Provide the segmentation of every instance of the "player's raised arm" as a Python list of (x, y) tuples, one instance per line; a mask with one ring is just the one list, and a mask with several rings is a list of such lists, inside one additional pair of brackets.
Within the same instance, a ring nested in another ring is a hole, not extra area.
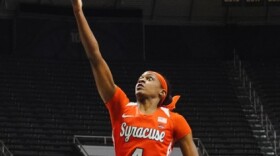
[(110, 70), (107, 64), (103, 58), (101, 53), (99, 47), (98, 43), (89, 25), (83, 12), (83, 7), (82, 0), (72, 0), (72, 4), (73, 10), (76, 20), (80, 37), (81, 41), (86, 52), (86, 54), (90, 62), (95, 81), (98, 91), (104, 103), (105, 102), (109, 101), (113, 95), (115, 90), (115, 86), (111, 71)]

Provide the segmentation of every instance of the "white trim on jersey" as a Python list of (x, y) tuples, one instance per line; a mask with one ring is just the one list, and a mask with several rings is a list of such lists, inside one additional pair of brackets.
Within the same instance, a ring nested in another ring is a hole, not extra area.
[(172, 150), (173, 142), (174, 141), (171, 141), (168, 147), (167, 152), (167, 156), (171, 156), (169, 155), (171, 154), (173, 149)]
[(138, 104), (135, 102), (130, 102), (125, 106), (134, 106)]
[(164, 107), (160, 107), (168, 117), (170, 117), (170, 113), (169, 109)]

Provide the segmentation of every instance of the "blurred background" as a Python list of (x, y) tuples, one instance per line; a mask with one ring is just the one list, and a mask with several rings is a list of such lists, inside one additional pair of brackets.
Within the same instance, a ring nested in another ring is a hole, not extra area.
[[(96, 35), (100, 41), (102, 51), (107, 58), (111, 52), (118, 53), (112, 58), (147, 59), (178, 59), (186, 57), (209, 57), (230, 58), (233, 48), (246, 58), (259, 57), (276, 57), (279, 50), (279, 32), (280, 14), (279, 1), (275, 0), (179, 0), (172, 1), (164, 0), (84, 0), (85, 11), (91, 25), (95, 27), (96, 31)], [(1, 20), (0, 30), (2, 46), (1, 47), (1, 54), (6, 55), (41, 55), (45, 57), (83, 57), (79, 51), (81, 48), (78, 40), (78, 36), (72, 13), (70, 0), (1, 0), (0, 16)], [(103, 42), (110, 42), (110, 46), (103, 45)], [(63, 55), (66, 51), (67, 55)], [(169, 55), (171, 51), (173, 55)]]
[[(134, 86), (139, 75), (146, 70), (153, 70), (161, 72), (167, 77), (173, 86), (174, 94), (181, 94), (180, 102), (175, 110), (183, 115), (192, 127), (196, 145), (201, 156), (279, 156), (280, 150), (280, 72), (279, 56), (280, 48), (280, 0), (83, 0), (85, 13), (89, 23), (99, 43), (101, 51), (111, 68), (116, 82), (127, 94), (130, 99), (134, 101)], [(90, 67), (80, 40), (71, 6), (71, 0), (0, 0), (0, 148), (0, 156), (72, 156), (107, 155), (94, 152), (102, 147), (112, 147), (110, 117), (98, 94), (93, 79)], [(88, 155), (82, 148), (82, 144), (98, 146)]]

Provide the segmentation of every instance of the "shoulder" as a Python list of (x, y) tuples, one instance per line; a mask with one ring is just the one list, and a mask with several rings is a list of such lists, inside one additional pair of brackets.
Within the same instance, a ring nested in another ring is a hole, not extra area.
[(128, 104), (129, 100), (126, 94), (120, 87), (116, 86), (115, 92), (113, 96), (107, 103), (107, 104), (110, 103), (115, 103), (121, 100), (121, 101), (125, 101), (123, 100), (127, 101)]
[(179, 118), (180, 119), (184, 119), (184, 116), (177, 112), (170, 112), (171, 118), (175, 119), (175, 120)]
[(191, 134), (192, 130), (187, 120), (186, 120), (184, 116), (176, 112), (171, 112), (172, 116), (171, 114), (171, 119), (173, 124), (174, 136), (175, 140), (177, 140), (189, 134)]
[(117, 87), (113, 96), (109, 101), (105, 104), (107, 108), (112, 110), (116, 110), (126, 107), (124, 106), (130, 103), (130, 101), (129, 99), (123, 90), (119, 87)]
[(185, 117), (181, 114), (177, 112), (170, 112), (170, 118), (172, 121), (174, 125), (176, 125), (180, 126), (182, 124), (188, 124), (188, 122)]
[(184, 116), (180, 114), (177, 112), (170, 111), (168, 108), (162, 107), (161, 108), (161, 109), (167, 117), (168, 117), (172, 120), (174, 121), (181, 120), (185, 120)]

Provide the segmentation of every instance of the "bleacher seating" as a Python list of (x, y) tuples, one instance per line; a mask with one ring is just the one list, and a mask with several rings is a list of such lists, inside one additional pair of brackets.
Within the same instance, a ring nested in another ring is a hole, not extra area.
[[(0, 101), (1, 109), (0, 114), (1, 118), (0, 127), (0, 137), (14, 154), (20, 156), (44, 155), (49, 156), (71, 156), (73, 153), (73, 135), (77, 134), (88, 135), (93, 135), (103, 126), (109, 128), (110, 124), (108, 120), (100, 122), (97, 112), (93, 114), (94, 110), (99, 109), (103, 116), (106, 116), (106, 112), (102, 113), (103, 107), (99, 106), (98, 104), (94, 105), (96, 96), (90, 96), (92, 93), (92, 83), (90, 78), (90, 74), (83, 74), (83, 72), (90, 73), (88, 66), (82, 63), (75, 64), (74, 62), (65, 62), (45, 60), (17, 59), (6, 58), (1, 60), (1, 84)], [(107, 131), (103, 129), (97, 134), (101, 134)]]
[[(111, 131), (109, 115), (100, 98), (96, 90), (89, 64), (86, 60), (75, 61), (22, 59), (16, 58), (0, 58), (0, 104), (1, 108), (0, 115), (0, 138), (16, 156), (33, 156), (37, 155), (44, 156), (70, 156), (72, 149), (73, 135), (80, 135), (111, 136)], [(249, 125), (245, 118), (240, 105), (229, 82), (223, 62), (219, 60), (186, 60), (186, 62), (119, 62), (109, 61), (116, 83), (126, 91), (130, 98), (134, 99), (134, 88), (138, 77), (146, 70), (153, 70), (161, 72), (165, 75), (172, 85), (174, 94), (180, 94), (181, 98), (175, 110), (185, 116), (192, 128), (194, 137), (201, 139), (210, 156), (261, 156), (260, 151)]]
[(247, 72), (249, 77), (252, 82), (252, 86), (256, 91), (260, 97), (261, 100), (263, 105), (264, 110), (269, 117), (277, 133), (279, 139), (280, 133), (280, 104), (279, 106), (280, 100), (280, 67), (279, 60), (271, 59), (259, 59), (257, 60), (250, 60), (245, 62), (245, 69)]
[(159, 64), (155, 63), (155, 67), (168, 75), (171, 79), (173, 85), (174, 91), (180, 94), (184, 93), (181, 101), (178, 105), (176, 111), (177, 111), (184, 115), (189, 122), (193, 129), (193, 136), (201, 139), (208, 151), (209, 155), (222, 155), (226, 156), (231, 155), (250, 155), (254, 156), (261, 155), (257, 144), (250, 127), (242, 111), (241, 105), (238, 101), (233, 89), (228, 78), (228, 77), (224, 62), (217, 60), (203, 60), (201, 61), (187, 61), (181, 64), (161, 65), (158, 67)]

